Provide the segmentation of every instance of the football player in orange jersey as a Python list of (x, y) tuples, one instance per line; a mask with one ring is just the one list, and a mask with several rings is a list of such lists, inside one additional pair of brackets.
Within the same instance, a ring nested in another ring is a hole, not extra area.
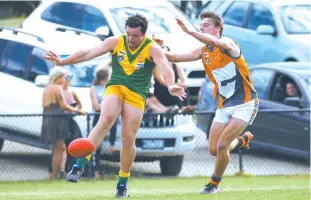
[[(200, 28), (200, 32), (195, 31), (188, 29), (180, 19), (176, 19), (178, 24), (184, 32), (203, 43), (199, 47), (191, 51), (183, 53), (178, 53), (166, 52), (165, 54), (169, 61), (174, 62), (184, 62), (197, 60), (201, 59), (207, 75), (214, 84), (214, 98), (217, 103), (217, 110), (210, 129), (209, 138), (209, 150), (212, 155), (216, 157), (214, 172), (209, 182), (202, 191), (201, 194), (205, 194), (216, 193), (220, 191), (218, 186), (224, 173), (229, 161), (230, 153), (235, 147), (246, 148), (254, 136), (249, 131), (240, 136), (246, 127), (251, 124), (255, 117), (258, 109), (258, 96), (251, 79), (248, 68), (239, 46), (233, 39), (222, 36), (223, 26), (223, 20), (221, 16), (211, 11), (205, 11), (200, 14), (201, 21)], [(153, 37), (160, 44), (164, 42), (161, 39)]]

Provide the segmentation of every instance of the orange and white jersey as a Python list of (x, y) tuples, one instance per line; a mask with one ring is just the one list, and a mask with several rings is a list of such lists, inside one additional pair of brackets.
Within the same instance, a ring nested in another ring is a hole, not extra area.
[(252, 82), (248, 68), (242, 53), (239, 57), (235, 58), (230, 55), (229, 52), (222, 50), (217, 47), (209, 47), (205, 45), (202, 51), (202, 60), (206, 73), (209, 78), (214, 84), (214, 99), (218, 100), (218, 108), (234, 106), (248, 102), (257, 97), (257, 93), (255, 88)]

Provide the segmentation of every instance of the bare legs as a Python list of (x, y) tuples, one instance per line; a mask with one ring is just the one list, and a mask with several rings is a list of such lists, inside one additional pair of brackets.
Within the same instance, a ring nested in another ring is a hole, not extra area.
[(214, 121), (212, 124), (209, 137), (209, 143), (210, 153), (215, 156), (216, 156), (216, 162), (214, 170), (214, 176), (218, 177), (222, 177), (223, 174), (228, 164), (230, 156), (230, 152), (237, 146), (238, 142), (238, 140), (236, 139), (247, 126), (248, 125), (245, 121), (232, 117), (228, 124), (224, 124), (220, 123)]
[[(59, 170), (63, 170), (61, 168), (65, 166), (66, 160), (66, 145), (64, 141), (65, 140), (58, 140), (54, 145), (53, 150), (52, 167), (52, 171), (51, 178), (55, 179), (58, 176)], [(64, 168), (63, 171), (65, 171)]]
[(101, 104), (101, 110), (100, 117), (96, 125), (91, 131), (88, 137), (88, 139), (89, 139), (94, 142), (96, 149), (99, 148), (104, 138), (115, 122), (118, 116), (120, 115), (122, 107), (122, 102), (117, 96), (113, 95), (109, 95), (104, 98), (104, 99)]
[(125, 103), (123, 104), (122, 121), (122, 140), (121, 161), (120, 165), (121, 163), (120, 171), (127, 173), (130, 173), (131, 168), (135, 157), (136, 151), (135, 141), (136, 137), (137, 130), (139, 129), (142, 119), (143, 115), (143, 111), (139, 110), (139, 109)]

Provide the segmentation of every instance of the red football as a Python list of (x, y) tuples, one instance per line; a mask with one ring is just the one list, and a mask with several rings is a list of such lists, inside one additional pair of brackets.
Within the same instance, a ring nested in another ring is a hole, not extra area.
[(68, 149), (68, 153), (72, 156), (76, 158), (84, 157), (88, 155), (93, 153), (95, 151), (95, 147), (94, 143), (86, 138), (79, 138), (74, 140), (69, 144)]

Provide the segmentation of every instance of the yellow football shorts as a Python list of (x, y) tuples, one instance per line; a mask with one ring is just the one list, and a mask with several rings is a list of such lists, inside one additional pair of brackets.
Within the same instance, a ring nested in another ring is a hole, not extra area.
[(125, 86), (121, 85), (110, 85), (106, 88), (104, 96), (107, 96), (111, 94), (118, 96), (122, 101), (143, 111), (144, 113), (145, 101), (139, 94), (138, 94), (130, 90)]

